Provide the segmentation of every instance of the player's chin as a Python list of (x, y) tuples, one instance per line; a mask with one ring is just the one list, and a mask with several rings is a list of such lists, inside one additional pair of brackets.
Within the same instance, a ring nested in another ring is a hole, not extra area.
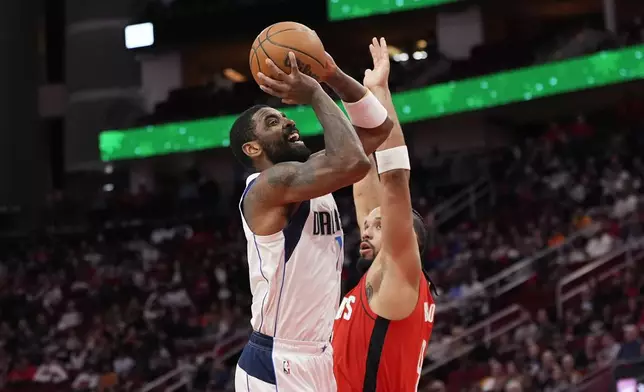
[(289, 144), (290, 149), (296, 151), (307, 151), (309, 150), (305, 143), (301, 140), (299, 140), (292, 142), (288, 142)]
[(290, 151), (294, 161), (305, 162), (310, 157), (311, 153), (310, 149), (302, 141), (290, 142)]

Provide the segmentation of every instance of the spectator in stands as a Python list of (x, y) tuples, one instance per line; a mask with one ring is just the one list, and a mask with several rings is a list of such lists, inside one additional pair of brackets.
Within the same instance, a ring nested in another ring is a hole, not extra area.
[(620, 220), (625, 218), (636, 211), (639, 200), (632, 190), (623, 189), (615, 194), (616, 200), (613, 206), (612, 215), (616, 219)]
[(506, 376), (502, 365), (496, 358), (492, 358), (488, 361), (489, 371), (489, 376), (480, 381), (479, 385), (482, 391), (493, 391), (497, 390), (502, 389), (505, 384), (506, 380)]
[(620, 344), (617, 343), (611, 333), (605, 332), (601, 338), (601, 348), (597, 354), (597, 360), (600, 365), (608, 365), (612, 363), (616, 360), (621, 349)]
[(640, 358), (641, 354), (642, 341), (639, 338), (639, 332), (636, 326), (631, 324), (629, 324), (623, 327), (624, 339), (618, 354), (617, 358), (621, 360), (632, 360)]
[(581, 379), (581, 373), (576, 369), (574, 357), (570, 354), (566, 354), (562, 359), (561, 368), (562, 366), (563, 376), (567, 381), (570, 385), (574, 385), (578, 383)]
[(518, 383), (521, 384), (523, 380), (523, 377), (519, 371), (514, 361), (511, 360), (506, 363), (505, 371), (506, 377), (506, 388), (508, 384)]
[(554, 364), (550, 372), (549, 378), (544, 389), (545, 392), (564, 392), (569, 391), (570, 385), (568, 381), (564, 376), (562, 370), (558, 364)]
[(585, 249), (586, 254), (592, 259), (597, 259), (609, 253), (613, 248), (615, 243), (615, 239), (609, 233), (600, 231), (593, 235), (587, 243)]

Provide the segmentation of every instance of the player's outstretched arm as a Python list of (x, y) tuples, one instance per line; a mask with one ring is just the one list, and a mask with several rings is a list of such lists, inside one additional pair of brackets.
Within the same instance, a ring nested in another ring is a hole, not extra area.
[(311, 156), (305, 163), (287, 162), (278, 164), (265, 171), (258, 179), (252, 190), (254, 197), (261, 197), (260, 204), (267, 206), (277, 206), (307, 200), (324, 195), (352, 184), (364, 177), (369, 170), (370, 164), (357, 135), (352, 125), (341, 110), (314, 79), (299, 72), (294, 54), (290, 53), (291, 71), (288, 75), (280, 71), (269, 59), (267, 63), (273, 68), (274, 78), (269, 78), (261, 73), (259, 76), (262, 83), (261, 88), (266, 92), (280, 98), (287, 103), (302, 103), (311, 105), (324, 130), (325, 151)]
[[(375, 113), (375, 117), (365, 109), (360, 110), (360, 106), (365, 106), (369, 105), (370, 91), (359, 82), (342, 71), (336, 64), (332, 57), (327, 52), (327, 66), (329, 73), (325, 81), (326, 84), (333, 89), (343, 102), (348, 112), (358, 110), (362, 112), (362, 116), (355, 116), (352, 120), (359, 138), (367, 155), (371, 155), (388, 137), (393, 126), (393, 121), (386, 116), (384, 122), (380, 121)], [(389, 62), (374, 62), (374, 69), (365, 71), (368, 73), (389, 73)]]
[[(380, 176), (381, 190), (381, 199), (380, 210), (382, 222), (382, 251), (389, 264), (396, 266), (402, 278), (411, 284), (416, 285), (422, 273), (418, 245), (413, 227), (413, 217), (409, 184), (410, 170), (408, 154), (402, 129), (396, 114), (387, 80), (374, 80), (373, 82), (365, 83), (386, 108), (390, 117), (394, 122), (394, 126), (387, 140), (376, 150), (376, 159)], [(374, 39), (372, 46), (377, 49), (378, 47), (386, 49), (386, 42), (382, 38), (379, 43)]]
[(371, 211), (380, 206), (381, 202), (380, 191), (380, 182), (378, 176), (375, 160), (373, 154), (368, 158), (370, 159), (371, 167), (368, 174), (362, 179), (353, 185), (353, 195), (357, 221), (361, 235), (363, 232), (365, 219)]
[[(385, 107), (389, 104), (391, 106), (387, 109), (389, 118), (393, 121), (392, 127), (396, 124), (398, 120), (389, 95), (388, 94), (388, 81), (390, 69), (389, 55), (386, 43), (383, 37), (379, 40), (374, 37), (369, 47), (373, 63), (373, 68), (366, 71), (363, 83)], [(356, 210), (356, 216), (360, 231), (362, 234), (365, 219), (372, 210), (380, 206), (381, 202), (380, 191), (381, 187), (374, 158), (370, 155), (371, 168), (368, 174), (361, 180), (353, 185), (353, 190), (354, 202)], [(375, 147), (377, 148), (387, 138), (385, 138)]]

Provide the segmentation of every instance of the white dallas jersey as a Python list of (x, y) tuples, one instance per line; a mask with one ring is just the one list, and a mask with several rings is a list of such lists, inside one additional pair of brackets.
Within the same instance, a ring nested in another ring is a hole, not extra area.
[(256, 173), (248, 177), (245, 189), (240, 201), (240, 211), (247, 243), (247, 255), (252, 296), (252, 326), (255, 331), (281, 339), (301, 341), (329, 341), (340, 296), (341, 272), (344, 257), (341, 221), (335, 201), (331, 193), (302, 203), (290, 219), (288, 224), (282, 231), (266, 236), (255, 235), (250, 229), (243, 215), (242, 205), (245, 195), (260, 173)]

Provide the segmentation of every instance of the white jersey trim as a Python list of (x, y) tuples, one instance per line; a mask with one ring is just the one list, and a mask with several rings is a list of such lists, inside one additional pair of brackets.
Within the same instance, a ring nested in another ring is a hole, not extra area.
[(275, 233), (268, 235), (259, 235), (255, 234), (246, 221), (243, 209), (243, 202), (248, 192), (252, 186), (251, 184), (258, 178), (261, 173), (253, 173), (247, 178), (246, 182), (246, 186), (242, 195), (241, 199), (239, 203), (239, 209), (241, 216), (243, 225), (247, 230), (253, 234), (254, 240), (259, 243), (269, 243), (281, 240), (284, 238), (283, 231), (281, 230)]

